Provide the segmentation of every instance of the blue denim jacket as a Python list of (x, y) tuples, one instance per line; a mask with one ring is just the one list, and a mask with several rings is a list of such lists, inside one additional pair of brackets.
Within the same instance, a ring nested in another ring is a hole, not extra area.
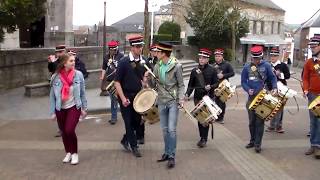
[[(79, 109), (87, 110), (87, 102), (85, 94), (85, 83), (83, 75), (81, 72), (76, 70), (75, 75), (73, 80), (73, 84), (74, 88), (73, 89), (73, 94), (75, 99), (75, 103), (78, 110)], [(56, 109), (60, 112), (62, 103), (61, 96), (62, 82), (59, 75), (55, 73), (56, 74), (53, 74), (51, 78), (50, 101), (50, 114), (54, 114)]]

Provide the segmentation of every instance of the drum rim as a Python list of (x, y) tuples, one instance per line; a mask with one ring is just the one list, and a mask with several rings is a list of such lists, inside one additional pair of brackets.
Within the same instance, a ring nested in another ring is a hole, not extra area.
[(138, 99), (136, 98), (142, 95), (141, 94), (147, 91), (153, 92), (156, 96), (155, 100), (153, 104), (153, 106), (154, 106), (157, 100), (158, 95), (156, 91), (154, 89), (150, 88), (147, 88), (143, 89), (137, 94), (136, 95), (133, 102), (133, 106), (136, 112), (140, 113), (144, 113), (148, 111), (150, 109), (148, 109), (144, 111), (137, 111), (140, 110), (136, 107), (138, 106), (137, 103)]
[(320, 102), (320, 96), (319, 96), (316, 98), (309, 104), (308, 109), (312, 109), (318, 104), (320, 104), (316, 102)]
[(251, 103), (250, 102), (249, 109), (251, 109), (258, 101), (259, 97), (263, 95), (264, 96), (266, 92), (266, 90), (264, 89), (260, 91), (255, 97)]

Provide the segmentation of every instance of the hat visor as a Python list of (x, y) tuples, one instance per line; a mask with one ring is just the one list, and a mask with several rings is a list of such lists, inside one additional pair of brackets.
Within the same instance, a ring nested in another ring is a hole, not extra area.
[(270, 53), (270, 55), (275, 56), (279, 56), (281, 54), (279, 53)]
[(66, 49), (56, 49), (55, 52), (59, 52), (66, 51)]
[(138, 45), (144, 45), (146, 43), (142, 42), (135, 42), (130, 44), (133, 46)]
[(199, 52), (198, 56), (202, 56), (205, 57), (210, 58), (210, 56), (206, 54), (200, 53)]

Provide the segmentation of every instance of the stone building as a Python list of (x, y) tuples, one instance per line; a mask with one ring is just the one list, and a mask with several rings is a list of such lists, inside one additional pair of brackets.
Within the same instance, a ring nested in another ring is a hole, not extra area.
[(44, 16), (35, 22), (24, 28), (17, 30), (14, 34), (5, 34), (5, 41), (0, 44), (1, 49), (27, 48), (42, 47), (53, 47), (59, 44), (65, 44), (68, 46), (73, 46), (74, 42), (73, 23), (73, 0), (47, 0), (47, 3), (45, 4), (46, 12)]
[[(248, 54), (248, 50), (252, 44), (260, 44), (266, 47), (275, 46), (273, 45), (282, 46), (286, 46), (285, 38), (284, 33), (284, 21), (285, 11), (270, 0), (237, 0), (239, 6), (241, 10), (241, 15), (247, 17), (249, 20), (249, 33), (244, 37), (240, 39), (241, 47), (237, 47), (237, 58), (239, 61), (246, 62), (249, 57)], [(185, 32), (186, 36), (192, 36), (193, 32), (192, 28), (186, 23), (184, 16), (186, 16), (186, 8), (188, 8), (190, 3), (193, 0), (170, 0), (173, 4), (173, 17), (174, 21), (180, 24), (183, 32)]]

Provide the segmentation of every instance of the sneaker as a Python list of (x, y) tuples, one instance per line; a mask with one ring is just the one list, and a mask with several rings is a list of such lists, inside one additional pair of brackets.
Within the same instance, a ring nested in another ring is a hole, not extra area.
[(71, 161), (71, 153), (67, 153), (65, 157), (62, 162), (65, 163), (67, 163)]
[(170, 169), (175, 167), (175, 159), (174, 158), (170, 158), (168, 159), (167, 168)]
[(77, 153), (75, 153), (71, 155), (71, 165), (77, 165), (79, 162), (79, 157)]
[(262, 149), (261, 148), (260, 146), (256, 146), (255, 148), (255, 152), (258, 153), (260, 153)]
[(252, 143), (250, 143), (245, 146), (247, 149), (255, 147), (254, 146), (254, 144)]
[(311, 135), (311, 133), (309, 131), (307, 134), (307, 137), (310, 137)]
[(310, 147), (305, 153), (305, 155), (311, 155), (315, 153), (315, 148), (314, 147)]
[(118, 120), (110, 120), (108, 121), (111, 125), (115, 125), (117, 121)]
[(272, 132), (275, 131), (275, 128), (269, 127), (264, 131), (268, 132)]
[(284, 133), (285, 132), (283, 128), (282, 127), (278, 127), (280, 128), (277, 128), (276, 132), (279, 133)]
[(157, 162), (163, 162), (169, 160), (169, 156), (165, 154), (163, 154), (161, 158), (162, 159), (158, 159)]

